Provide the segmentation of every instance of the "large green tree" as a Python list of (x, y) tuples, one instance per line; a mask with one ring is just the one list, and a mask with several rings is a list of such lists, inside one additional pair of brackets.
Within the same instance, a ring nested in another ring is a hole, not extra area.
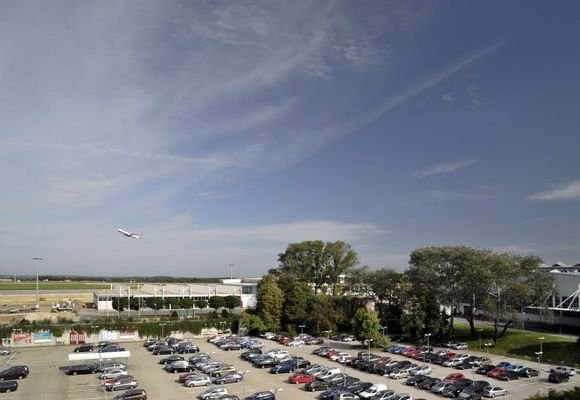
[(263, 277), (258, 284), (257, 289), (257, 296), (256, 314), (263, 324), (265, 330), (278, 331), (280, 328), (280, 322), (282, 315), (284, 300), (284, 296), (282, 291), (277, 284), (277, 279), (274, 275), (268, 274)]
[(326, 244), (325, 251), (327, 254), (328, 261), (327, 272), (328, 282), (331, 287), (331, 292), (333, 296), (337, 295), (338, 287), (346, 273), (352, 269), (358, 262), (358, 254), (353, 250), (349, 244), (341, 241), (337, 241), (335, 242)]
[(295, 279), (310, 283), (314, 289), (315, 294), (319, 293), (323, 288), (330, 288), (333, 294), (337, 293), (339, 285), (342, 279), (358, 262), (358, 255), (349, 244), (341, 241), (333, 242), (325, 242), (317, 240), (290, 244), (284, 253), (279, 254), (279, 264), (278, 273), (292, 277)]
[(370, 341), (375, 345), (383, 345), (383, 340), (380, 322), (377, 314), (373, 309), (369, 310), (364, 307), (360, 307), (356, 312), (352, 320), (352, 325), (355, 338), (364, 343)]

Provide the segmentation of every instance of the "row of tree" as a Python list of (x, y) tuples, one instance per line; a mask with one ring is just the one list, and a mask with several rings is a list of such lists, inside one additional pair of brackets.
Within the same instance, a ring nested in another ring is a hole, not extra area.
[(401, 273), (387, 268), (372, 270), (365, 266), (358, 267), (358, 256), (351, 246), (343, 242), (308, 241), (289, 245), (285, 252), (279, 255), (279, 267), (269, 271), (258, 284), (256, 308), (242, 314), (242, 323), (253, 332), (275, 331), (300, 332), (302, 327), (315, 334), (327, 331), (352, 331), (359, 340), (372, 340), (376, 343), (382, 342), (384, 331), (403, 332), (414, 338), (421, 338), (428, 332), (435, 338), (445, 338), (453, 334), (453, 321), (458, 313), (458, 305), (464, 305), (462, 316), (470, 323), (472, 336), (476, 337), (475, 318), (478, 313), (484, 314), (494, 322), (494, 341), (501, 337), (523, 307), (537, 305), (541, 310), (554, 287), (551, 277), (540, 270), (541, 260), (534, 256), (523, 256), (461, 246), (432, 247), (418, 248), (410, 254), (409, 269)]
[(213, 296), (206, 300), (195, 300), (190, 298), (160, 297), (151, 297), (140, 299), (132, 296), (129, 301), (126, 297), (112, 298), (113, 309), (122, 311), (127, 309), (129, 302), (131, 310), (139, 310), (140, 308), (163, 309), (188, 309), (197, 308), (204, 309), (208, 307), (217, 310), (224, 308), (231, 310), (241, 306), (241, 300), (239, 296)]

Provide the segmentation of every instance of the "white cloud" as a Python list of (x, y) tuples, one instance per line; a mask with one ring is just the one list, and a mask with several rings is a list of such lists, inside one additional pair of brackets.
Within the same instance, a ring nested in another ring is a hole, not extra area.
[(492, 194), (479, 192), (452, 191), (446, 190), (430, 190), (429, 193), (431, 197), (438, 200), (447, 201), (473, 200), (483, 200), (495, 198)]
[(461, 160), (437, 164), (428, 168), (424, 170), (414, 172), (413, 177), (421, 178), (436, 175), (447, 174), (464, 168), (477, 162), (477, 159), (470, 159), (468, 160)]
[(553, 190), (532, 194), (528, 197), (533, 200), (548, 201), (580, 201), (580, 181), (571, 181), (573, 182), (563, 183), (558, 186)]
[(441, 98), (446, 102), (453, 102), (455, 99), (455, 94), (452, 92), (448, 93), (446, 93), (442, 94)]

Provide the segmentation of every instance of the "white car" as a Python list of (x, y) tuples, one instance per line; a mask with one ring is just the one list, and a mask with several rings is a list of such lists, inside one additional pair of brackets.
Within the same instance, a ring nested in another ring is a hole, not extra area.
[(342, 355), (337, 358), (336, 361), (339, 363), (344, 364), (348, 361), (352, 360), (353, 358), (353, 356), (349, 354), (345, 354), (347, 355)]
[(211, 379), (207, 376), (202, 375), (204, 376), (199, 375), (201, 376), (194, 376), (189, 379), (185, 382), (184, 381), (184, 386), (188, 387), (209, 386), (211, 383)]
[(468, 345), (465, 343), (457, 343), (453, 348), (457, 350), (466, 350), (468, 349)]
[(329, 359), (333, 361), (337, 361), (341, 356), (350, 356), (350, 354), (345, 352), (341, 352), (339, 353), (333, 354)]
[(427, 365), (422, 365), (424, 366), (418, 366), (410, 370), (410, 375), (427, 375), (431, 373), (433, 371), (432, 370), (431, 366)]
[(214, 387), (216, 388), (211, 388), (199, 394), (197, 397), (201, 400), (218, 399), (225, 396), (229, 394), (229, 392), (227, 388), (223, 387)]
[(402, 370), (397, 370), (389, 374), (389, 378), (394, 379), (400, 379), (405, 378), (409, 376), (409, 370), (405, 369), (400, 369)]
[(299, 339), (295, 339), (297, 340), (293, 340), (287, 343), (286, 346), (293, 347), (301, 346), (305, 344), (304, 341), (303, 341)]
[(264, 338), (268, 340), (273, 340), (276, 336), (276, 334), (272, 332), (267, 332), (263, 334), (263, 338)]
[(507, 390), (497, 386), (486, 386), (484, 389), (483, 396), (488, 397), (494, 398), (497, 396), (506, 396), (507, 394)]
[(0, 355), (7, 355), (11, 354), (11, 352), (8, 348), (4, 347), (0, 347)]
[(107, 373), (103, 373), (100, 377), (100, 379), (105, 380), (107, 380), (115, 378), (119, 376), (125, 375), (129, 374), (125, 370), (118, 368), (114, 368), (116, 369), (112, 369)]

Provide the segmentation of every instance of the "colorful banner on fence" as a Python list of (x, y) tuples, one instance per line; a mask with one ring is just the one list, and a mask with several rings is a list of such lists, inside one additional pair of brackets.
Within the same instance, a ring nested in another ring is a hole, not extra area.
[(122, 330), (124, 331), (120, 331), (119, 338), (121, 340), (131, 340), (135, 339), (136, 334), (135, 330)]
[(103, 341), (112, 340), (118, 340), (119, 336), (119, 332), (118, 331), (114, 331), (102, 330), (101, 333), (101, 338)]
[(14, 333), (12, 337), (12, 341), (13, 345), (28, 345), (32, 344), (32, 338), (30, 333), (26, 332), (21, 332), (23, 333)]
[(43, 331), (39, 332), (34, 332), (33, 337), (34, 343), (51, 343), (52, 341), (52, 333), (48, 331)]

